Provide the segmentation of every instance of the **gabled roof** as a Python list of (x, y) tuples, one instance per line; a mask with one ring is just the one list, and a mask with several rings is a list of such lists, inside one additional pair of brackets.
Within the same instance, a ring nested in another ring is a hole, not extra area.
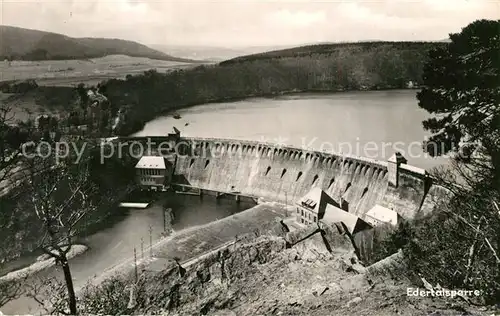
[(342, 222), (347, 228), (352, 235), (363, 229), (371, 227), (370, 225), (357, 216), (351, 213), (345, 211), (339, 208), (329, 204), (326, 208), (325, 213), (322, 219), (325, 223), (333, 224), (338, 222)]
[(135, 168), (148, 169), (166, 169), (165, 160), (162, 156), (143, 156), (136, 165)]
[(388, 160), (390, 162), (400, 164), (402, 163), (405, 164), (407, 163), (407, 159), (399, 152), (395, 152)]
[(380, 222), (388, 223), (393, 225), (397, 225), (401, 217), (397, 212), (377, 204), (371, 209), (366, 213), (367, 219), (372, 218)]
[(299, 200), (297, 204), (312, 210), (317, 213), (318, 213), (321, 205), (325, 205), (334, 201), (325, 191), (318, 187), (314, 187), (303, 197)]

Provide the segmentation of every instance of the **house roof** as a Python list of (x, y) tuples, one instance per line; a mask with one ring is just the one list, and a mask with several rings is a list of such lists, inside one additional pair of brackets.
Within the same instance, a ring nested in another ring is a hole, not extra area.
[(407, 163), (407, 159), (399, 152), (395, 152), (388, 160), (390, 162), (399, 164), (401, 163), (405, 164)]
[(327, 193), (320, 188), (318, 187), (314, 187), (303, 197), (299, 200), (298, 204), (303, 207), (305, 207), (312, 210), (317, 213), (319, 212), (320, 205), (326, 205), (326, 203), (322, 203), (325, 199), (327, 203), (331, 203), (333, 200)]
[(356, 233), (360, 225), (364, 226), (369, 225), (357, 216), (351, 213), (350, 213), (330, 204), (326, 206), (325, 213), (322, 219), (325, 223), (333, 224), (338, 222), (342, 222), (347, 228), (351, 234)]
[(138, 163), (136, 164), (135, 168), (146, 169), (166, 169), (165, 160), (162, 156), (142, 156)]
[(397, 225), (400, 218), (400, 215), (395, 211), (377, 204), (365, 214), (367, 215), (365, 216), (373, 218), (378, 221), (386, 223), (389, 223), (393, 225)]

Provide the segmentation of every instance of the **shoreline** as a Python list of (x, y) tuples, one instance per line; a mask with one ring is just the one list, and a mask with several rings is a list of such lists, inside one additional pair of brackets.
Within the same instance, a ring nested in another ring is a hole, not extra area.
[(372, 89), (353, 89), (331, 90), (320, 90), (316, 89), (298, 90), (293, 90), (271, 93), (255, 94), (239, 97), (231, 97), (216, 99), (212, 99), (201, 102), (196, 102), (174, 106), (168, 109), (161, 110), (150, 119), (140, 124), (143, 126), (139, 129), (125, 135), (120, 135), (118, 136), (130, 137), (143, 130), (146, 124), (161, 117), (173, 115), (178, 111), (187, 109), (198, 106), (220, 103), (232, 103), (257, 98), (269, 99), (306, 94), (317, 95), (347, 93), (373, 92), (392, 91), (398, 91), (396, 90), (405, 91), (410, 90), (419, 91), (423, 87), (403, 88), (396, 87), (398, 88), (386, 87), (388, 88)]
[[(99, 212), (92, 213), (87, 221), (85, 228), (78, 236), (75, 236), (74, 245), (81, 245), (88, 247), (86, 240), (86, 237), (95, 234), (108, 227), (114, 225), (123, 218), (119, 214), (124, 214), (120, 209), (117, 202), (121, 201), (125, 197), (129, 195), (136, 187), (125, 186), (120, 194), (112, 204), (103, 204)], [(0, 280), (4, 276), (12, 272), (18, 271), (28, 267), (36, 263), (38, 258), (44, 254), (38, 247), (32, 247), (31, 243), (29, 250), (19, 252), (12, 256), (7, 258), (3, 263), (0, 270)], [(16, 198), (16, 195), (12, 196), (6, 195), (1, 198), (12, 199)], [(97, 215), (99, 217), (91, 217)]]
[[(35, 262), (23, 268), (12, 271), (0, 277), (0, 281), (6, 282), (15, 281), (27, 277), (31, 276), (48, 268), (52, 267), (56, 265), (55, 259), (46, 254), (38, 256)], [(69, 260), (84, 253), (89, 249), (87, 246), (80, 244), (74, 244), (70, 250), (67, 255), (67, 259)]]
[[(231, 103), (256, 98), (272, 99), (277, 97), (298, 95), (305, 94), (317, 95), (326, 94), (331, 94), (355, 92), (369, 92), (390, 91), (403, 90), (401, 91), (412, 90), (421, 90), (421, 87), (408, 88), (392, 87), (386, 87), (388, 88), (372, 89), (354, 89), (328, 90), (318, 89), (296, 90), (291, 90), (279, 92), (272, 93), (254, 94), (249, 95), (240, 97), (229, 97), (217, 99), (210, 99), (203, 102), (195, 102), (184, 105), (175, 106), (167, 110), (160, 111), (161, 116), (170, 114), (178, 110), (189, 108), (206, 104), (221, 103)], [(148, 122), (157, 118), (157, 117), (148, 121)]]
[[(165, 267), (167, 263), (172, 261), (178, 255), (182, 264), (191, 264), (199, 259), (215, 250), (223, 248), (233, 243), (239, 235), (251, 234), (256, 229), (262, 226), (264, 230), (268, 230), (278, 223), (274, 219), (284, 216), (283, 212), (284, 205), (278, 202), (261, 200), (261, 202), (254, 206), (239, 213), (235, 214), (201, 225), (194, 226), (178, 231), (174, 231), (158, 240), (150, 247), (143, 248), (146, 253), (152, 251), (153, 257), (136, 258), (137, 267), (146, 270), (154, 270)], [(98, 285), (109, 278), (118, 275), (129, 275), (134, 269), (134, 257), (130, 257), (125, 260), (113, 266), (107, 268), (98, 275), (84, 284), (84, 285), (75, 289), (78, 293), (89, 285)], [(222, 228), (234, 232), (221, 236)], [(198, 245), (193, 248), (189, 249), (188, 245), (194, 245)]]

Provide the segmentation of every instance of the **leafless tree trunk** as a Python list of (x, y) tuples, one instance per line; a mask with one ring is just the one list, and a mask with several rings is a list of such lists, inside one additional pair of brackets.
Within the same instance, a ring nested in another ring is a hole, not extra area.
[(36, 218), (40, 224), (43, 236), (39, 243), (39, 248), (56, 261), (56, 264), (62, 268), (66, 287), (69, 313), (73, 315), (77, 313), (77, 303), (72, 276), (68, 260), (68, 254), (75, 242), (75, 238), (80, 227), (79, 225), (83, 218), (96, 209), (92, 200), (95, 190), (94, 186), (90, 184), (88, 170), (85, 161), (79, 164), (74, 164), (67, 162), (56, 164), (53, 159), (36, 157), (30, 160), (29, 186), (31, 199), (27, 205), (20, 204), (20, 207), (30, 207), (36, 214)]
[(476, 249), (478, 241), (479, 233), (481, 225), (481, 223), (479, 223), (477, 227), (477, 230), (472, 244), (469, 250), (468, 259), (467, 261), (466, 274), (464, 278), (464, 283), (468, 283), (469, 282), (469, 278), (471, 271), (476, 255)]
[(77, 311), (76, 295), (75, 294), (73, 282), (69, 264), (66, 258), (65, 258), (59, 263), (62, 267), (64, 274), (66, 284), (68, 293), (68, 304), (72, 315), (75, 315)]

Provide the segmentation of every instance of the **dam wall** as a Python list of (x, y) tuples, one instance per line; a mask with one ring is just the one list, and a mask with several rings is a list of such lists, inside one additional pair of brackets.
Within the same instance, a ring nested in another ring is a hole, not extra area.
[(315, 187), (320, 187), (333, 197), (344, 209), (359, 216), (363, 215), (376, 204), (391, 208), (405, 218), (413, 218), (422, 206), (429, 185), (426, 181), (425, 171), (403, 164), (399, 166), (397, 188), (388, 182), (388, 162), (368, 159), (360, 157), (350, 157), (321, 152), (290, 147), (278, 147), (273, 144), (265, 144), (257, 142), (221, 139), (188, 138), (182, 137), (178, 143), (177, 152), (183, 153), (177, 156), (175, 168), (175, 182), (197, 188), (264, 198), (289, 204), (293, 204)]
[[(138, 154), (151, 155), (163, 155), (176, 153), (174, 183), (212, 191), (258, 197), (281, 202), (291, 205), (297, 201), (315, 187), (320, 187), (333, 197), (342, 208), (361, 217), (376, 204), (389, 208), (399, 213), (403, 218), (412, 219), (420, 212), (427, 214), (437, 208), (436, 203), (446, 196), (442, 189), (433, 185), (431, 180), (424, 170), (403, 163), (395, 165), (390, 161), (380, 161), (366, 158), (335, 154), (253, 141), (226, 139), (181, 137), (177, 135), (150, 137), (132, 137), (120, 138), (118, 142), (137, 157)], [(138, 143), (143, 146), (132, 146)]]

